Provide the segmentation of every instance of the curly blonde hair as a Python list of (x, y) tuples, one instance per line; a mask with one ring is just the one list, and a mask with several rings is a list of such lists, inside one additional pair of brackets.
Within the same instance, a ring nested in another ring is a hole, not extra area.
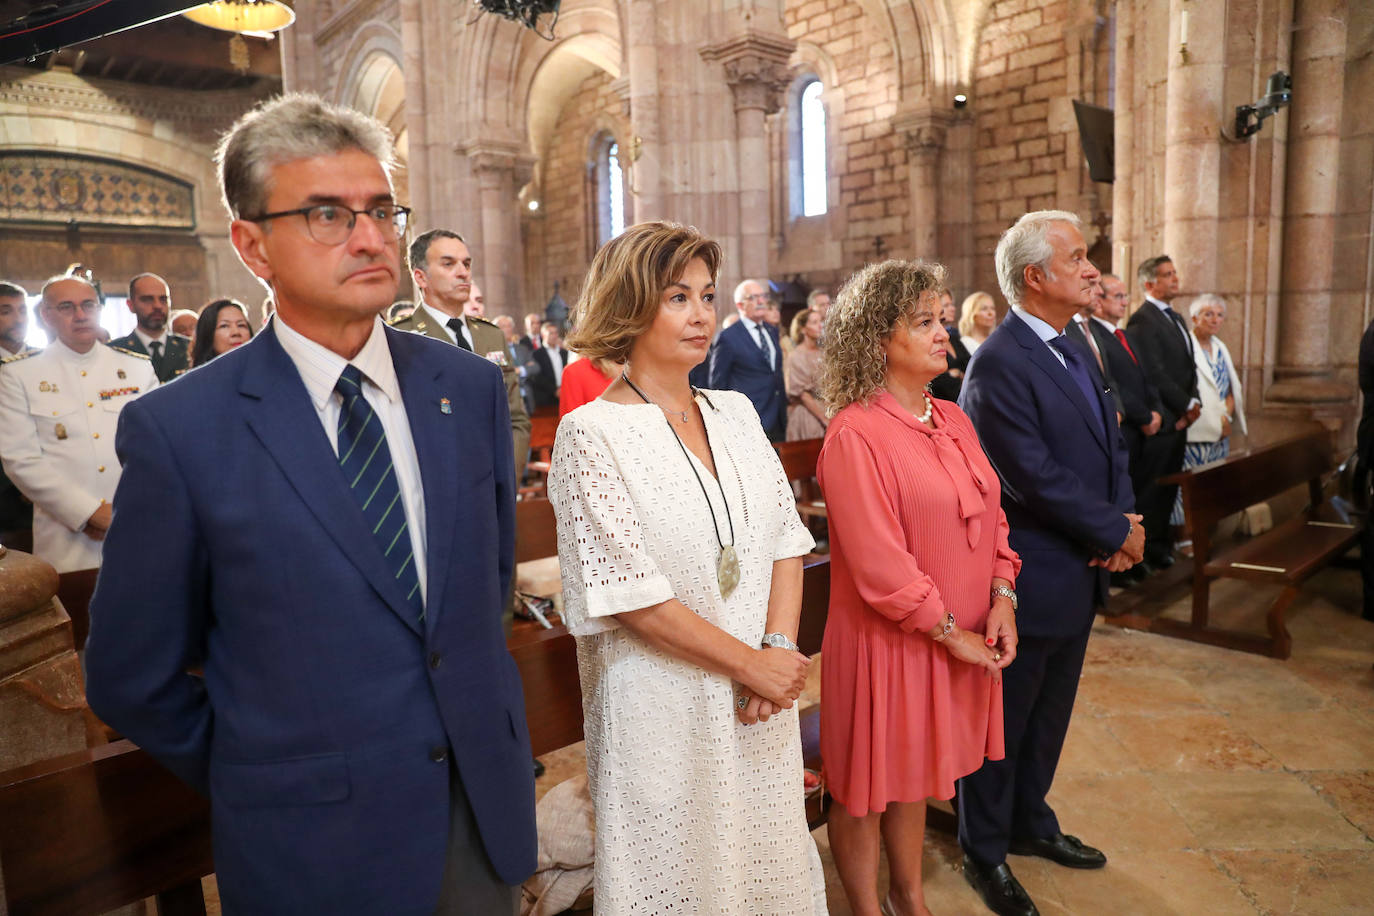
[(844, 284), (827, 316), (823, 359), (820, 383), (821, 397), (831, 415), (854, 402), (868, 402), (885, 383), (885, 360), (883, 345), (899, 322), (915, 315), (921, 295), (926, 292), (937, 292), (944, 286), (945, 268), (935, 262), (892, 260), (865, 266)]
[(580, 296), (574, 308), (575, 324), (565, 345), (587, 358), (621, 364), (627, 361), (635, 341), (650, 327), (658, 313), (662, 293), (682, 276), (691, 260), (702, 258), (714, 283), (717, 279), (723, 252), (718, 244), (693, 228), (668, 221), (637, 223), (601, 247), (592, 260)]

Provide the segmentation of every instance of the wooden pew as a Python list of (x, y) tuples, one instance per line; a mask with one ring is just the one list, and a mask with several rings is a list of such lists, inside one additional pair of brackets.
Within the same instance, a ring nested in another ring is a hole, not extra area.
[[(1324, 498), (1323, 477), (1336, 467), (1330, 433), (1318, 429), (1276, 444), (1232, 455), (1222, 461), (1190, 469), (1164, 478), (1166, 483), (1179, 484), (1194, 551), (1191, 619), (1185, 623), (1161, 617), (1150, 618), (1150, 631), (1283, 659), (1291, 655), (1291, 641), (1284, 614), (1306, 580), (1349, 550), (1357, 542), (1365, 519)], [(1214, 627), (1209, 622), (1210, 585), (1217, 578), (1238, 579), (1282, 588), (1266, 614), (1267, 637)], [(1223, 518), (1306, 483), (1310, 505), (1296, 516), (1259, 536), (1224, 545), (1213, 544), (1214, 528)]]
[(556, 520), (550, 500), (543, 498), (527, 498), (516, 503), (516, 535), (515, 560), (516, 564), (557, 556), (557, 539)]
[(825, 503), (816, 480), (816, 468), (819, 454), (824, 441), (821, 437), (787, 442), (774, 443), (774, 448), (778, 454), (788, 481), (799, 486), (800, 492), (797, 502), (798, 513), (808, 522), (816, 518), (825, 519), (827, 515)]
[(127, 740), (0, 773), (0, 911), (15, 916), (78, 916), (102, 913), (156, 895), (163, 916), (202, 916), (205, 912), (200, 879), (213, 871), (208, 802)]
[(89, 569), (64, 573), (59, 576), (59, 583), (56, 595), (71, 619), (74, 648), (79, 652), (84, 650), (90, 626), (89, 606), (98, 575), (99, 569)]
[(547, 475), (550, 468), (550, 460), (559, 420), (558, 410), (555, 406), (537, 407), (531, 417), (530, 461), (526, 464), (526, 476), (537, 475), (536, 479), (530, 485), (518, 485), (518, 494), (521, 499), (544, 496), (546, 492)]

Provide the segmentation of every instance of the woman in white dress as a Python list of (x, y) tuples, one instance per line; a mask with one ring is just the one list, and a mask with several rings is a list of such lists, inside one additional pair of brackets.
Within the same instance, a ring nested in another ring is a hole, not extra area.
[(958, 329), (961, 342), (970, 357), (992, 332), (996, 326), (996, 307), (991, 295), (981, 290), (968, 295), (961, 305)]
[(559, 424), (548, 488), (557, 516), (565, 621), (577, 638), (589, 781), (596, 817), (595, 896), (597, 914), (824, 914), (824, 877), (804, 812), (802, 755), (795, 701), (804, 685), (808, 660), (793, 646), (800, 612), (803, 555), (813, 547), (780, 464), (749, 401), (737, 392), (693, 390), (687, 373), (707, 356), (715, 324), (714, 291), (720, 247), (688, 227), (647, 222), (633, 227), (603, 247), (594, 258), (576, 309), (577, 329), (568, 344), (587, 357), (626, 362), (625, 370), (599, 398), (569, 413)]

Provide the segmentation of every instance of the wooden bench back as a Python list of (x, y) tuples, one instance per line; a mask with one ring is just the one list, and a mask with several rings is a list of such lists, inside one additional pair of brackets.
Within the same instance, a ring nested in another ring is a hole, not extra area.
[(550, 501), (546, 498), (530, 498), (516, 502), (516, 535), (515, 562), (520, 563), (557, 556), (557, 536), (555, 515)]
[(1214, 464), (1184, 471), (1169, 478), (1182, 485), (1184, 507), (1195, 539), (1199, 531), (1207, 531), (1221, 519), (1301, 484), (1308, 482), (1313, 505), (1322, 501), (1320, 477), (1334, 467), (1331, 437), (1326, 430), (1315, 431), (1269, 446), (1236, 454)]
[(824, 442), (823, 438), (815, 438), (776, 443), (774, 445), (783, 466), (788, 481), (808, 481), (815, 477), (819, 453)]
[(531, 429), (530, 448), (535, 451), (552, 449), (555, 441), (556, 432), (559, 421), (558, 408), (551, 406), (536, 408), (531, 415)]

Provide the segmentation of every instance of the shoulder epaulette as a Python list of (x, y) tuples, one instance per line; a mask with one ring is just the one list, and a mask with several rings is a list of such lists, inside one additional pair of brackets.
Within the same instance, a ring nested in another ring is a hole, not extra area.
[(500, 329), (492, 321), (480, 316), (465, 316), (476, 322)]
[(43, 352), (39, 349), (31, 349), (0, 359), (0, 366), (5, 365), (23, 360)]
[(109, 348), (120, 353), (151, 362), (151, 357), (147, 354), (142, 353), (129, 349), (111, 344), (106, 344)]

